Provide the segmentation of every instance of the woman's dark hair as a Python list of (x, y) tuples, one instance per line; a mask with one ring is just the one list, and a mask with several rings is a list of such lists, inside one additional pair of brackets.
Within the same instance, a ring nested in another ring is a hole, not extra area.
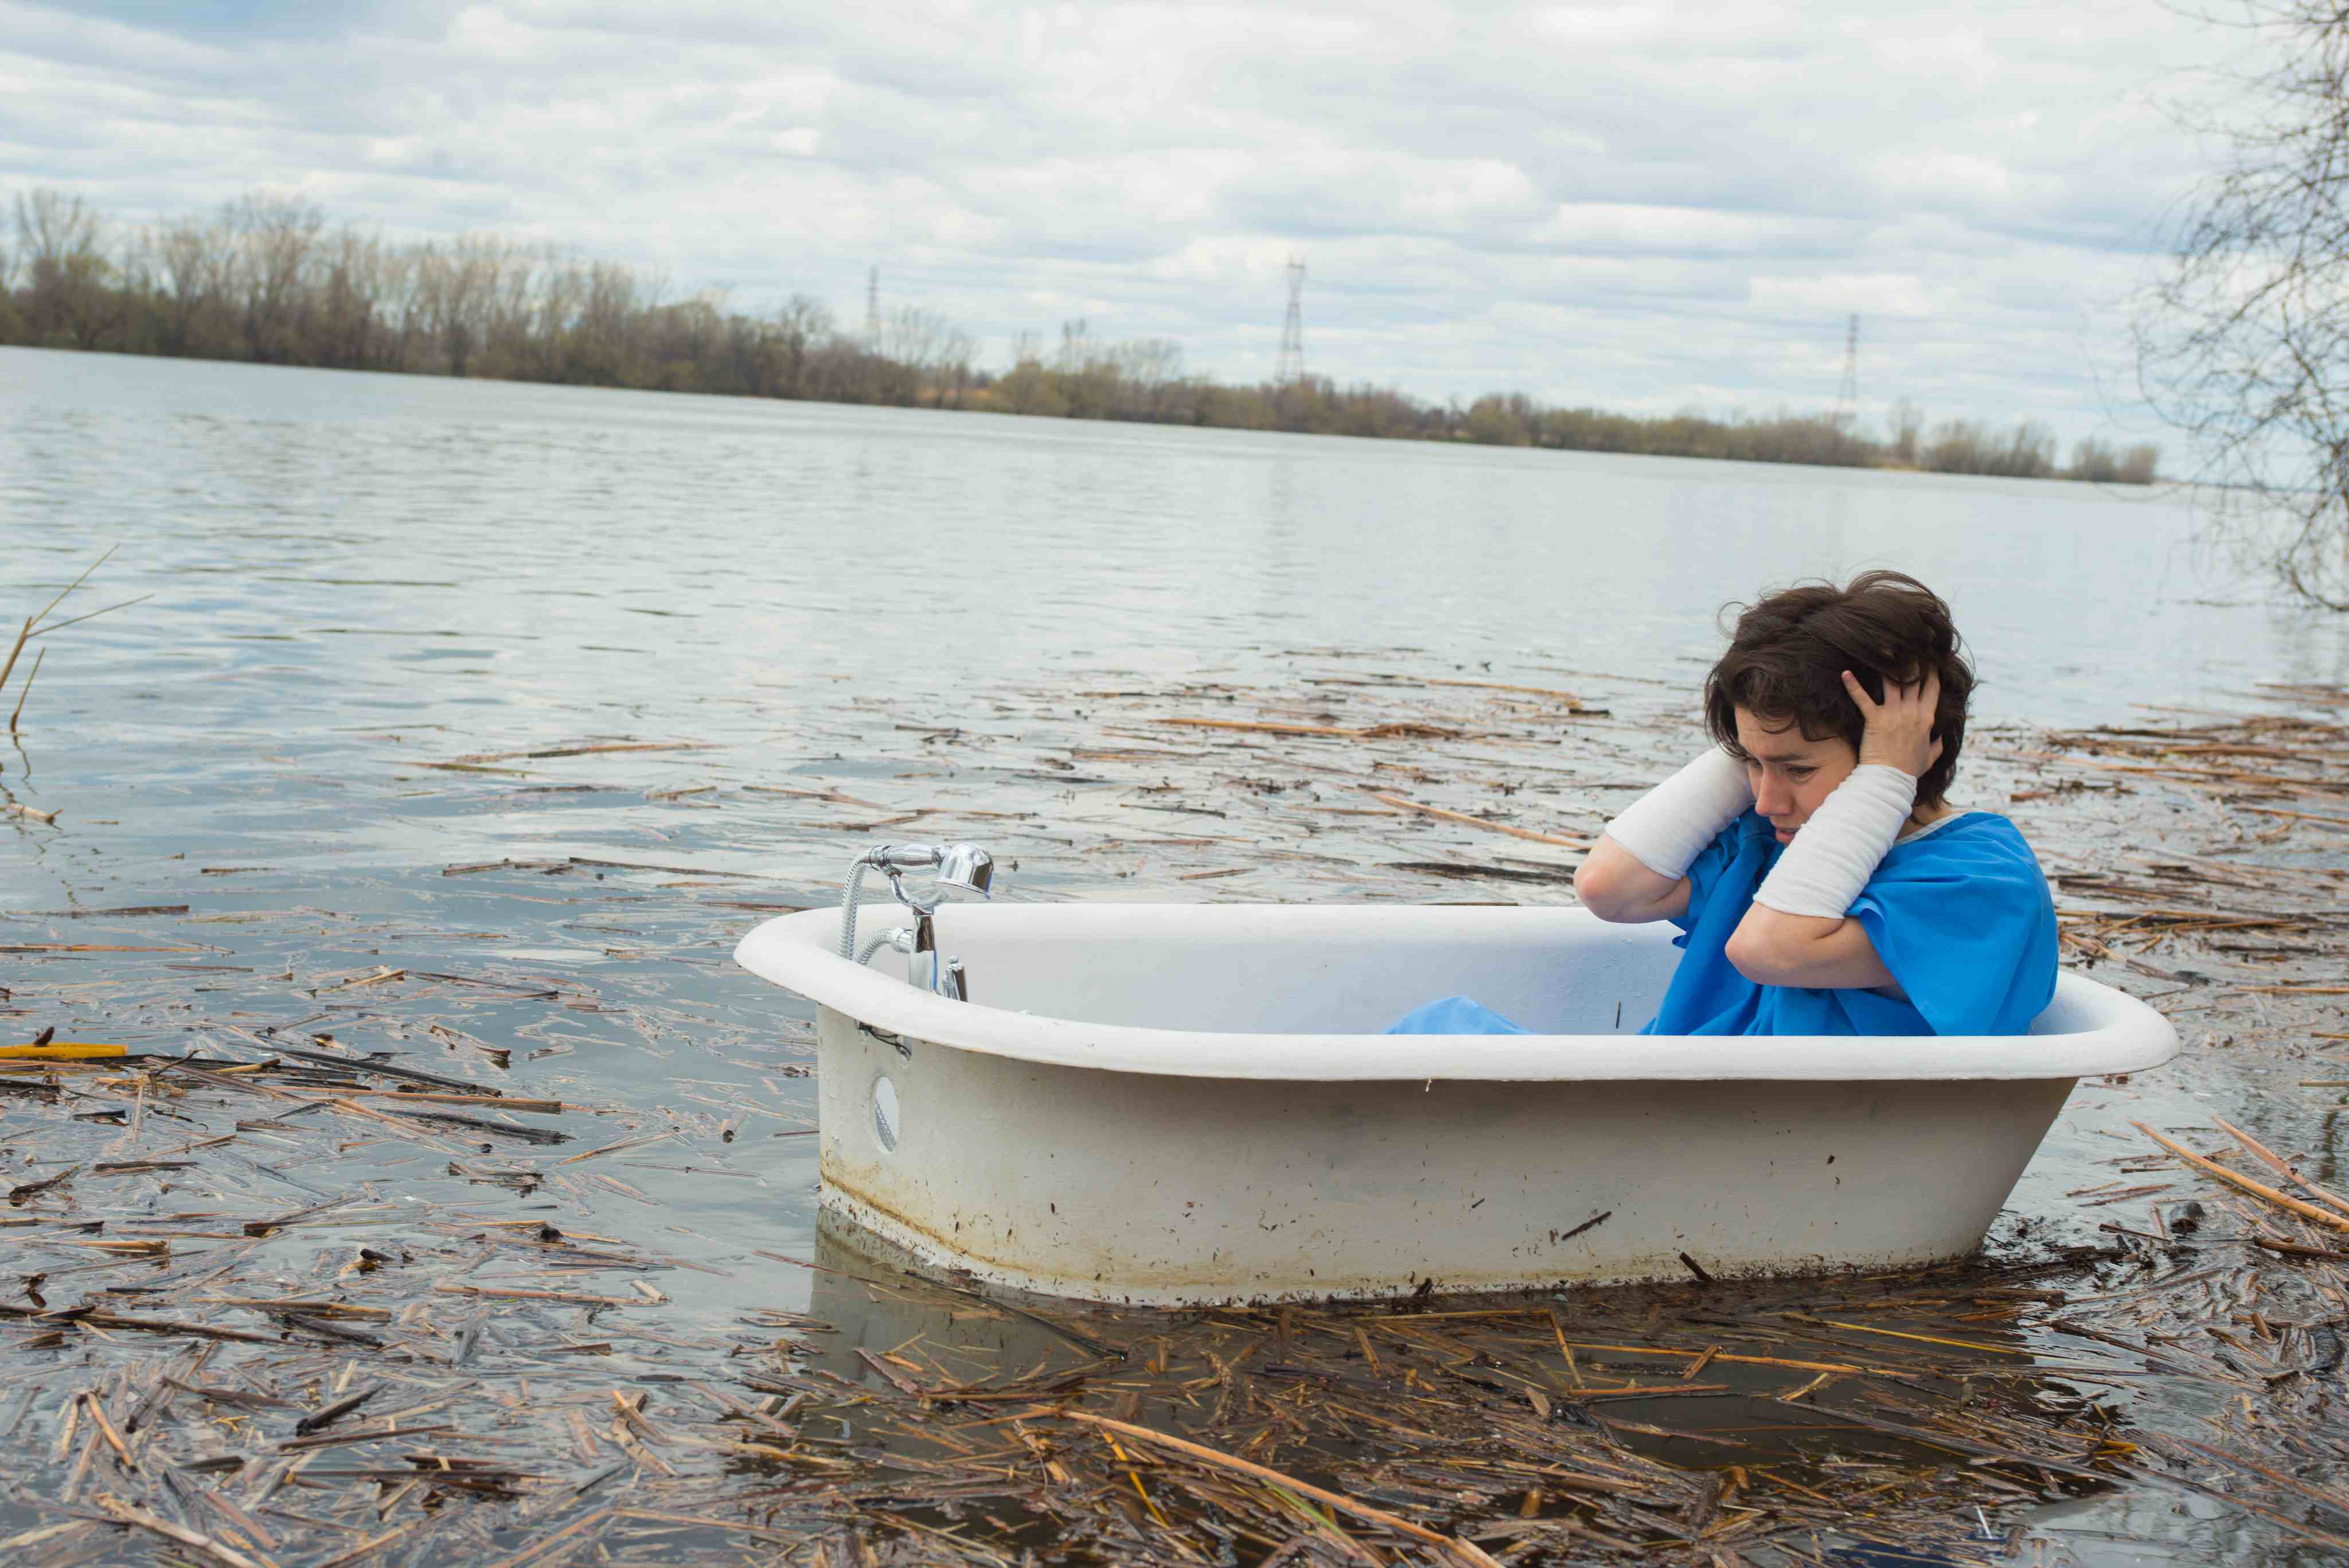
[(1775, 728), (1793, 722), (1809, 742), (1840, 736), (1857, 752), (1865, 729), (1865, 718), (1842, 684), (1841, 672), (1850, 670), (1875, 701), (1882, 701), (1886, 680), (1907, 684), (1936, 672), (1940, 683), (1933, 733), (1943, 742), (1942, 753), (1919, 781), (1919, 804), (1938, 806), (1947, 793), (1958, 762), (1974, 678), (1945, 602), (1914, 578), (1894, 571), (1871, 571), (1841, 588), (1826, 582), (1799, 585), (1770, 595), (1739, 612), (1729, 648), (1708, 674), (1703, 693), (1707, 731), (1734, 756), (1745, 756), (1737, 741), (1736, 711), (1744, 709)]

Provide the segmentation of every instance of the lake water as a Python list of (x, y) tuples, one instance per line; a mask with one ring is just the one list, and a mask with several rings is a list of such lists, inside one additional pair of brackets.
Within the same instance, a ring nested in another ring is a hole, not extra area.
[[(0, 349), (0, 623), (33, 612), (107, 548), (117, 552), (68, 607), (145, 601), (52, 636), (15, 746), (0, 753), (0, 799), (59, 812), (55, 826), (0, 818), (0, 935), (198, 952), (55, 952), (10, 963), (14, 1023), (164, 1050), (294, 1023), (446, 1072), (602, 1106), (625, 1128), (657, 1114), (683, 1136), (631, 1161), (599, 1224), (722, 1264), (812, 1246), (814, 1158), (805, 1007), (734, 971), (726, 950), (769, 907), (823, 901), (855, 847), (890, 834), (983, 838), (1018, 862), (1010, 897), (1393, 897), (1423, 824), (1343, 832), (1279, 804), (1289, 756), (1168, 751), (1161, 783), (1111, 782), (1090, 764), (1164, 714), (1288, 715), (1340, 695), (1350, 670), (1575, 688), (1617, 710), (1588, 743), (1616, 778), (1550, 766), (1544, 809), (1584, 831), (1688, 746), (1692, 687), (1718, 646), (1721, 605), (1794, 578), (1898, 566), (1950, 597), (1979, 663), (1981, 726), (2129, 722), (2141, 705), (2228, 705), (2258, 682), (2349, 677), (2349, 628), (2275, 606), (2196, 546), (2193, 513), (2174, 493), (788, 404)], [(754, 1264), (696, 1285), (700, 1323), (807, 1287)], [(491, 981), (419, 1003), (334, 986), (387, 966)], [(1505, 758), (1430, 758), (1419, 791), (1516, 788)], [(181, 904), (188, 916), (63, 920), (50, 911)], [(419, 1172), (374, 1173), (390, 1189), (446, 1196)], [(1491, 855), (1494, 840), (1452, 835), (1449, 852)], [(672, 749), (524, 756), (605, 744)]]
[[(32, 612), (107, 548), (118, 552), (71, 605), (146, 601), (53, 635), (0, 791), (61, 818), (0, 826), (0, 907), (30, 911), (190, 903), (189, 923), (77, 924), (67, 935), (118, 944), (208, 942), (233, 969), (198, 976), (142, 955), (72, 955), (33, 966), (88, 1028), (174, 1039), (198, 1016), (276, 1022), (354, 1003), (311, 992), (383, 963), (576, 986), (605, 1010), (561, 1019), (471, 999), (474, 1023), (542, 1054), (533, 1081), (675, 1111), (752, 1098), (794, 1127), (812, 1117), (810, 1085), (751, 1075), (752, 1052), (807, 1014), (726, 961), (755, 904), (825, 901), (852, 851), (913, 810), (934, 814), (904, 834), (980, 837), (1019, 861), (1011, 897), (1396, 897), (1379, 864), (1427, 851), (1420, 835), (1336, 832), (1326, 819), (1140, 816), (1083, 753), (1132, 724), (1179, 711), (1245, 716), (1365, 670), (1575, 687), (1636, 722), (1590, 732), (1607, 784), (1655, 776), (1686, 748), (1693, 683), (1718, 647), (1721, 605), (1796, 577), (1895, 565), (1951, 599), (1982, 675), (1978, 725), (2131, 721), (2135, 704), (2226, 703), (2260, 680), (2337, 680), (2349, 671), (2349, 628), (2278, 607), (2203, 559), (2190, 510), (2168, 492), (1238, 433), (391, 377), (5, 349), (0, 358), (0, 621)], [(804, 1240), (814, 1151), (801, 1140), (745, 1179), (737, 1213)], [(1594, 829), (1627, 795), (1584, 779), (1538, 786), (1567, 831)], [(1182, 803), (1232, 809), (1223, 753), (1158, 764)], [(447, 867), (576, 857), (673, 869), (454, 877)], [(1423, 779), (1515, 789), (1506, 758), (1432, 760)], [(542, 759), (503, 755), (586, 744), (695, 747)], [(710, 1183), (678, 1179), (657, 1196), (710, 1210)]]
[[(1715, 650), (1714, 612), (1765, 585), (1885, 564), (1913, 571), (1951, 598), (1981, 662), (1985, 714), (2042, 722), (2105, 720), (2134, 701), (2186, 702), (2259, 679), (2339, 680), (2349, 648), (2341, 628), (2278, 608), (2198, 556), (2189, 510), (2166, 491), (1171, 429), (11, 351), (0, 355), (0, 566), (12, 584), (61, 580), (98, 544), (122, 546), (105, 586), (158, 597), (137, 615), (78, 637), (72, 691), (123, 713), (168, 680), (173, 727), (205, 737), (258, 723), (281, 733), (395, 716), (543, 735), (626, 708), (789, 691), (815, 701), (824, 680), (880, 691), (1119, 668), (1178, 673), (1266, 641), (1429, 648), (1448, 658), (1526, 659), (1670, 676)], [(305, 694), (299, 722), (265, 698), (293, 680)]]

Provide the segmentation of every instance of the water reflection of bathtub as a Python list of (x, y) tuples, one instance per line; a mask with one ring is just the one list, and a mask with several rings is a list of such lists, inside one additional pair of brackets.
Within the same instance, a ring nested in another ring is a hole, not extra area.
[[(2158, 1066), (2177, 1050), (2169, 1025), (2140, 1002), (2073, 974), (2025, 1037), (1926, 1039), (1638, 1037), (1678, 958), (1666, 928), (1608, 927), (1573, 908), (1081, 905), (948, 907), (938, 913), (939, 946), (966, 962), (974, 1001), (953, 1002), (906, 984), (900, 954), (862, 968), (836, 956), (836, 916), (814, 910), (766, 922), (738, 945), (737, 961), (819, 1003), (822, 1202), (923, 1259), (1045, 1293), (1164, 1304), (1397, 1294), (1433, 1281), (1445, 1291), (1519, 1289), (1557, 1282), (1753, 1273), (1900, 1266), (1961, 1255), (1975, 1248), (2077, 1078)], [(1538, 1033), (1516, 1036), (1389, 1036), (1374, 1032), (1420, 1002), (1469, 993)]]
[[(1399, 1418), (1418, 1401), (1475, 1395), (1444, 1382), (1455, 1376), (1490, 1384), (1485, 1357), (1464, 1362), (1454, 1347), (1412, 1381), (1409, 1343), (1386, 1338), (1381, 1324), (1413, 1324), (1420, 1303), (1343, 1303), (1294, 1310), (1286, 1328), (1271, 1314), (1172, 1312), (960, 1288), (908, 1265), (905, 1251), (837, 1214), (819, 1215), (807, 1317), (793, 1334), (792, 1359), (843, 1381), (846, 1398), (820, 1400), (808, 1429), (850, 1447), (879, 1438), (899, 1446), (920, 1441), (894, 1397), (904, 1385), (872, 1358), (910, 1357), (913, 1380), (936, 1389), (962, 1386), (988, 1396), (995, 1411), (1016, 1409), (1001, 1391), (1015, 1385), (1047, 1401), (1063, 1389), (1086, 1386), (1139, 1398), (1138, 1420), (1155, 1425), (1176, 1413), (1247, 1406), (1237, 1386), (1260, 1376), (1271, 1389), (1329, 1374), (1369, 1376), (1360, 1388), (1386, 1418)], [(1783, 1283), (1694, 1289), (1683, 1283), (1581, 1292), (1565, 1307), (1548, 1292), (1475, 1298), (1481, 1320), (1501, 1324), (1523, 1307), (1504, 1371), (1560, 1389), (1578, 1378), (1663, 1386), (1652, 1400), (1620, 1395), (1607, 1401), (1608, 1442), (1687, 1469), (1860, 1459), (1911, 1465), (1920, 1475), (1947, 1468), (1950, 1449), (1846, 1419), (1886, 1416), (1873, 1378), (1833, 1378), (1792, 1404), (1783, 1397), (1816, 1380), (1809, 1366), (1708, 1358), (1701, 1397), (1671, 1375), (1696, 1357), (1656, 1345), (1705, 1344), (1705, 1331), (1681, 1331), (1682, 1314), (1700, 1310), (1739, 1318), (1767, 1293), (1783, 1305)], [(1987, 1318), (1959, 1287), (1959, 1300), (1868, 1314), (1872, 1327), (1924, 1336), (1909, 1343), (1903, 1385), (1933, 1397), (1961, 1397), (1966, 1374), (1933, 1358), (1957, 1338), (1994, 1364), (2008, 1397), (2023, 1398), (2039, 1384), (2033, 1346), (2010, 1324)], [(1550, 1345), (1553, 1320), (1579, 1345), (1573, 1374)], [(1005, 1498), (987, 1502), (989, 1514), (1016, 1510), (1026, 1485), (1007, 1480)], [(1365, 1329), (1381, 1336), (1377, 1362), (1357, 1355), (1351, 1334)], [(1428, 1324), (1448, 1329), (1457, 1299), (1430, 1302)], [(1844, 1283), (1821, 1280), (1815, 1304), (1831, 1311)], [(1485, 1434), (1473, 1422), (1450, 1440), (1478, 1449)], [(1816, 1340), (1804, 1349), (1777, 1348), (1789, 1356), (1821, 1353)], [(1337, 1451), (1360, 1459), (1350, 1438)]]

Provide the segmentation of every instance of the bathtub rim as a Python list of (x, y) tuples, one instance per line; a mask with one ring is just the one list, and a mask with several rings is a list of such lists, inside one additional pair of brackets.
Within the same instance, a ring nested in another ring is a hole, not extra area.
[[(1760, 1050), (1752, 1037), (1608, 1034), (1420, 1035), (1211, 1032), (1092, 1023), (943, 999), (837, 956), (838, 910), (816, 908), (763, 921), (740, 940), (732, 956), (744, 970), (873, 1029), (917, 1042), (1016, 1060), (1146, 1075), (1304, 1082), (1436, 1080), (1572, 1081), (1938, 1081), (2087, 1077), (2149, 1069), (2171, 1060), (2180, 1048), (2173, 1026), (2147, 1004), (2072, 971), (2060, 971), (2052, 1008), (2076, 1013), (2089, 1027), (2020, 1036), (1775, 1036)], [(1243, 930), (1253, 921), (1313, 921), (1335, 932), (1359, 920), (1380, 924), (1417, 919), (1462, 923), (1528, 917), (1598, 920), (1581, 909), (1504, 909), (1438, 905), (1199, 905), (1119, 903), (1007, 906), (952, 911), (1051, 925), (1050, 911), (1078, 912), (1090, 926), (1167, 919), (1223, 922)], [(1920, 1050), (1887, 1047), (1930, 1040), (1930, 1061)], [(893, 913), (885, 905), (867, 912), (876, 921)]]

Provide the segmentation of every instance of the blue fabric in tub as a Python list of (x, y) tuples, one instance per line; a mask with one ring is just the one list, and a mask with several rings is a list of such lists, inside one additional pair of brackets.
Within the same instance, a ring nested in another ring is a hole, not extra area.
[[(1893, 846), (1850, 910), (1905, 995), (1878, 990), (1765, 986), (1748, 980), (1726, 961), (1725, 946), (1780, 851), (1769, 822), (1751, 813), (1725, 829), (1690, 868), (1691, 897), (1676, 943), (1685, 950), (1658, 1014), (1642, 1033), (1922, 1036), (2023, 1034), (2053, 997), (2057, 966), (2056, 922), (2050, 892), (2029, 844), (2005, 817), (1971, 811), (1951, 818)], [(1418, 1007), (1389, 1029), (1388, 1033), (1501, 1034), (1528, 1032), (1466, 996), (1453, 996)]]
[(1466, 996), (1456, 995), (1418, 1006), (1384, 1032), (1390, 1034), (1517, 1034), (1528, 1032)]
[(1850, 909), (1905, 997), (1878, 990), (1765, 986), (1746, 979), (1726, 961), (1725, 947), (1781, 850), (1769, 822), (1751, 813), (1725, 829), (1690, 867), (1691, 898), (1686, 913), (1676, 919), (1684, 953), (1649, 1033), (1912, 1036), (2023, 1034), (2053, 997), (2057, 964), (2057, 930), (2052, 898), (2033, 850), (2013, 825), (1996, 814), (1969, 811), (1895, 844)]

